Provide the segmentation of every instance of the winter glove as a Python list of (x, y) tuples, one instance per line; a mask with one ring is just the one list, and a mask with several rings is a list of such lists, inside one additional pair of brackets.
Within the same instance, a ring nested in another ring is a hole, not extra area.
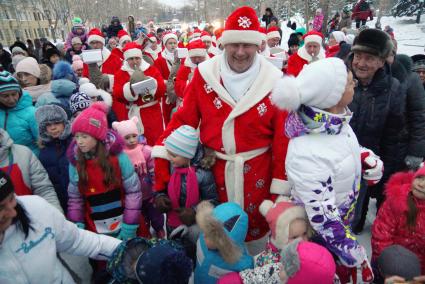
[(168, 196), (162, 195), (160, 195), (155, 198), (155, 206), (158, 210), (161, 213), (165, 213), (169, 212), (172, 208), (171, 201)]
[(180, 208), (178, 209), (177, 209), (179, 217), (181, 221), (184, 225), (189, 226), (193, 225), (195, 222), (196, 211), (191, 208)]
[(416, 171), (420, 166), (423, 161), (423, 158), (414, 156), (407, 155), (404, 160), (405, 163), (409, 170), (413, 170)]
[(79, 229), (85, 229), (85, 224), (81, 222), (77, 222), (75, 223)]
[(139, 226), (138, 224), (134, 224), (132, 225), (124, 223), (122, 223), (120, 232), (117, 238), (125, 241), (132, 238), (136, 237), (137, 230)]
[(371, 283), (374, 279), (374, 275), (371, 267), (367, 259), (361, 264), (361, 268), (362, 282), (365, 283)]
[(378, 184), (381, 179), (383, 175), (384, 167), (383, 163), (379, 157), (379, 156), (375, 155), (372, 151), (366, 148), (361, 148), (361, 157), (363, 177), (367, 182), (368, 186), (372, 186)]

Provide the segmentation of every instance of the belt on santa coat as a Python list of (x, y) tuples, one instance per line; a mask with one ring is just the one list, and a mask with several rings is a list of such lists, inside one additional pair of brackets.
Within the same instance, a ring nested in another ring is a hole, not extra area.
[(226, 161), (225, 170), (225, 182), (228, 200), (229, 201), (234, 202), (238, 204), (244, 209), (244, 166), (245, 162), (250, 160), (263, 154), (268, 151), (269, 147), (264, 147), (248, 151), (230, 155), (215, 151), (216, 156), (220, 159)]
[(158, 102), (159, 101), (155, 100), (154, 101), (144, 104), (140, 106), (134, 103), (132, 104), (127, 104), (126, 107), (129, 111), (128, 112), (128, 117), (129, 119), (134, 116), (136, 116), (138, 119), (139, 120), (138, 127), (141, 134), (144, 134), (144, 127), (142, 119), (140, 115), (140, 109), (142, 109), (150, 107), (157, 104)]

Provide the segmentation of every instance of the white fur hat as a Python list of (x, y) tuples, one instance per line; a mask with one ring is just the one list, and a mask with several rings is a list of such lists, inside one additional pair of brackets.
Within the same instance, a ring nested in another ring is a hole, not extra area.
[(271, 99), (276, 106), (281, 109), (292, 110), (296, 110), (302, 105), (312, 106), (321, 109), (329, 108), (336, 105), (340, 100), (344, 92), (347, 82), (347, 75), (348, 77), (347, 67), (341, 59), (333, 57), (324, 59), (305, 65), (303, 69), (297, 77), (285, 76), (277, 82), (272, 92)]

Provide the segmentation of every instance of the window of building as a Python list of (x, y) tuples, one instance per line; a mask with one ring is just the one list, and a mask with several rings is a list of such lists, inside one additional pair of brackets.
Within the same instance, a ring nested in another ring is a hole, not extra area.
[(38, 37), (37, 34), (37, 30), (35, 29), (33, 29), (34, 33), (34, 37), (37, 38)]

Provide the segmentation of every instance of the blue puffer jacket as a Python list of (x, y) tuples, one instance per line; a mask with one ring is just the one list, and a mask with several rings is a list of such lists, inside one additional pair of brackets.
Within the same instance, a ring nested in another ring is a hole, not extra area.
[(39, 159), (42, 164), (46, 170), (51, 181), (54, 187), (62, 208), (66, 215), (67, 209), (68, 195), (67, 190), (69, 182), (69, 164), (68, 159), (66, 153), (68, 147), (72, 139), (70, 131), (70, 126), (68, 123), (63, 134), (57, 139), (51, 140), (43, 143), (44, 147), (40, 151)]
[(39, 107), (45, 104), (52, 102), (58, 102), (65, 108), (66, 112), (70, 112), (69, 100), (71, 96), (77, 88), (77, 85), (73, 82), (67, 79), (59, 79), (51, 81), (51, 92), (46, 93), (42, 95), (38, 98), (36, 106)]
[(23, 91), (23, 93), (19, 100), (17, 104), (14, 108), (6, 108), (0, 105), (0, 128), (5, 129), (13, 140), (15, 144), (23, 145), (29, 147), (37, 156), (39, 151), (37, 144), (38, 136), (38, 129), (35, 117), (35, 109), (32, 103), (32, 98), (27, 92)]
[[(220, 277), (231, 272), (239, 272), (246, 269), (253, 268), (253, 258), (249, 255), (244, 243), (248, 228), (248, 216), (238, 204), (232, 202), (228, 202), (220, 205), (213, 209), (211, 214), (214, 219), (220, 222), (223, 226), (225, 234), (239, 247), (241, 254), (240, 258), (234, 263), (226, 263), (218, 251), (219, 250), (214, 250), (208, 249), (205, 243), (204, 233), (201, 233), (197, 243), (197, 263), (194, 274), (194, 283), (212, 284), (217, 282)], [(213, 226), (207, 222), (208, 218), (201, 220), (202, 218), (197, 215), (197, 221), (204, 224), (199, 224), (202, 229), (203, 226), (210, 227)], [(214, 232), (209, 238), (209, 240), (216, 244), (218, 240), (214, 240)], [(219, 233), (216, 238), (220, 239)]]

